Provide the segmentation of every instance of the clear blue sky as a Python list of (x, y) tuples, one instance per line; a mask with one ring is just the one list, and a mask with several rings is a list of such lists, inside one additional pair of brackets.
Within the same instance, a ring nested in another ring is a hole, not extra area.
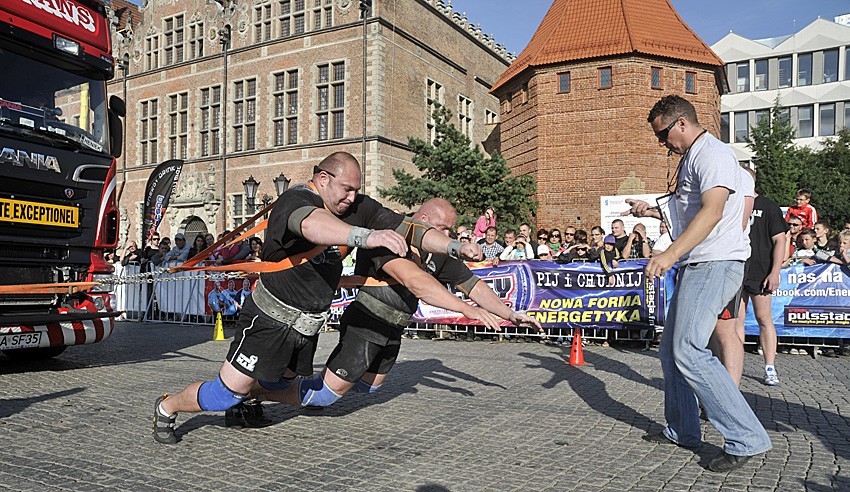
[[(672, 0), (672, 4), (682, 18), (708, 45), (712, 45), (731, 31), (751, 39), (758, 39), (790, 34), (800, 29), (820, 17), (831, 21), (836, 16), (850, 12), (850, 0)], [(554, 0), (451, 0), (454, 10), (467, 13), (469, 22), (480, 24), (483, 31), (494, 35), (496, 41), (505, 44), (509, 51), (519, 54), (531, 38)]]

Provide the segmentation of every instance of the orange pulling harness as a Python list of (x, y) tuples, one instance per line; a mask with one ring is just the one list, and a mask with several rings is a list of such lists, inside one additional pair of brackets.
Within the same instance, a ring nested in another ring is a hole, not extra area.
[[(256, 273), (267, 273), (281, 271), (296, 267), (305, 263), (316, 257), (325, 250), (327, 246), (318, 246), (306, 252), (295, 255), (276, 262), (263, 261), (257, 262), (243, 262), (224, 265), (205, 266), (199, 264), (206, 259), (219, 247), (228, 247), (240, 242), (268, 228), (268, 219), (264, 219), (254, 226), (249, 228), (249, 225), (259, 219), (274, 207), (274, 202), (258, 212), (244, 223), (185, 262), (181, 265), (168, 268), (169, 273), (175, 273), (181, 271), (206, 271)], [(381, 286), (390, 285), (390, 283), (370, 277), (358, 276), (343, 276), (340, 281), (339, 286), (345, 288), (351, 288), (363, 286)], [(348, 246), (340, 246), (340, 252), (343, 258), (350, 252)], [(318, 192), (312, 182), (308, 184), (313, 191)]]

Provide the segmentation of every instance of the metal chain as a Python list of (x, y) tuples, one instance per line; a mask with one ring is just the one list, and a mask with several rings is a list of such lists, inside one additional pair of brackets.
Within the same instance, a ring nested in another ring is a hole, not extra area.
[(119, 285), (144, 284), (149, 284), (161, 282), (169, 282), (190, 280), (235, 279), (246, 277), (246, 274), (242, 272), (230, 272), (200, 273), (192, 275), (174, 275), (168, 274), (168, 268), (163, 268), (150, 272), (141, 272), (137, 274), (113, 276), (106, 277), (98, 279), (100, 283), (114, 286)]

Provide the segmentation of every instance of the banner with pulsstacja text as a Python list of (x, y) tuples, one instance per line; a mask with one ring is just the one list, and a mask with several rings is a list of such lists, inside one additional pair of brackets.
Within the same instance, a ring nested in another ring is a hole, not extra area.
[[(785, 268), (781, 271), (780, 286), (772, 295), (772, 314), (778, 337), (850, 338), (850, 269), (834, 264), (828, 263), (809, 266), (798, 265)], [(745, 325), (745, 332), (749, 335), (759, 335), (759, 326), (749, 305)]]

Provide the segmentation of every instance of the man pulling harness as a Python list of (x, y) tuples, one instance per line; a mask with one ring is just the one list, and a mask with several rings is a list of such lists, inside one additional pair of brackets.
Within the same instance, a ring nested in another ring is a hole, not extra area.
[[(336, 152), (324, 159), (315, 169), (311, 185), (290, 188), (278, 199), (271, 213), (262, 260), (276, 262), (310, 251), (320, 245), (328, 247), (310, 260), (288, 269), (260, 274), (260, 283), (266, 294), (259, 303), (251, 296), (242, 308), (235, 335), (226, 359), (217, 377), (212, 381), (192, 383), (173, 396), (165, 395), (156, 400), (152, 432), (156, 442), (171, 444), (177, 441), (174, 431), (176, 413), (225, 410), (243, 401), (253, 387), (279, 388), (298, 375), (310, 375), (318, 337), (319, 321), (328, 311), (342, 272), (342, 255), (337, 245), (346, 244), (364, 249), (384, 248), (395, 255), (406, 256), (409, 243), (424, 251), (449, 253), (451, 241), (447, 237), (390, 211), (368, 196), (358, 194), (361, 176), (359, 162), (348, 153)], [(481, 250), (477, 245), (466, 244), (457, 252), (470, 259), (479, 259)]]

